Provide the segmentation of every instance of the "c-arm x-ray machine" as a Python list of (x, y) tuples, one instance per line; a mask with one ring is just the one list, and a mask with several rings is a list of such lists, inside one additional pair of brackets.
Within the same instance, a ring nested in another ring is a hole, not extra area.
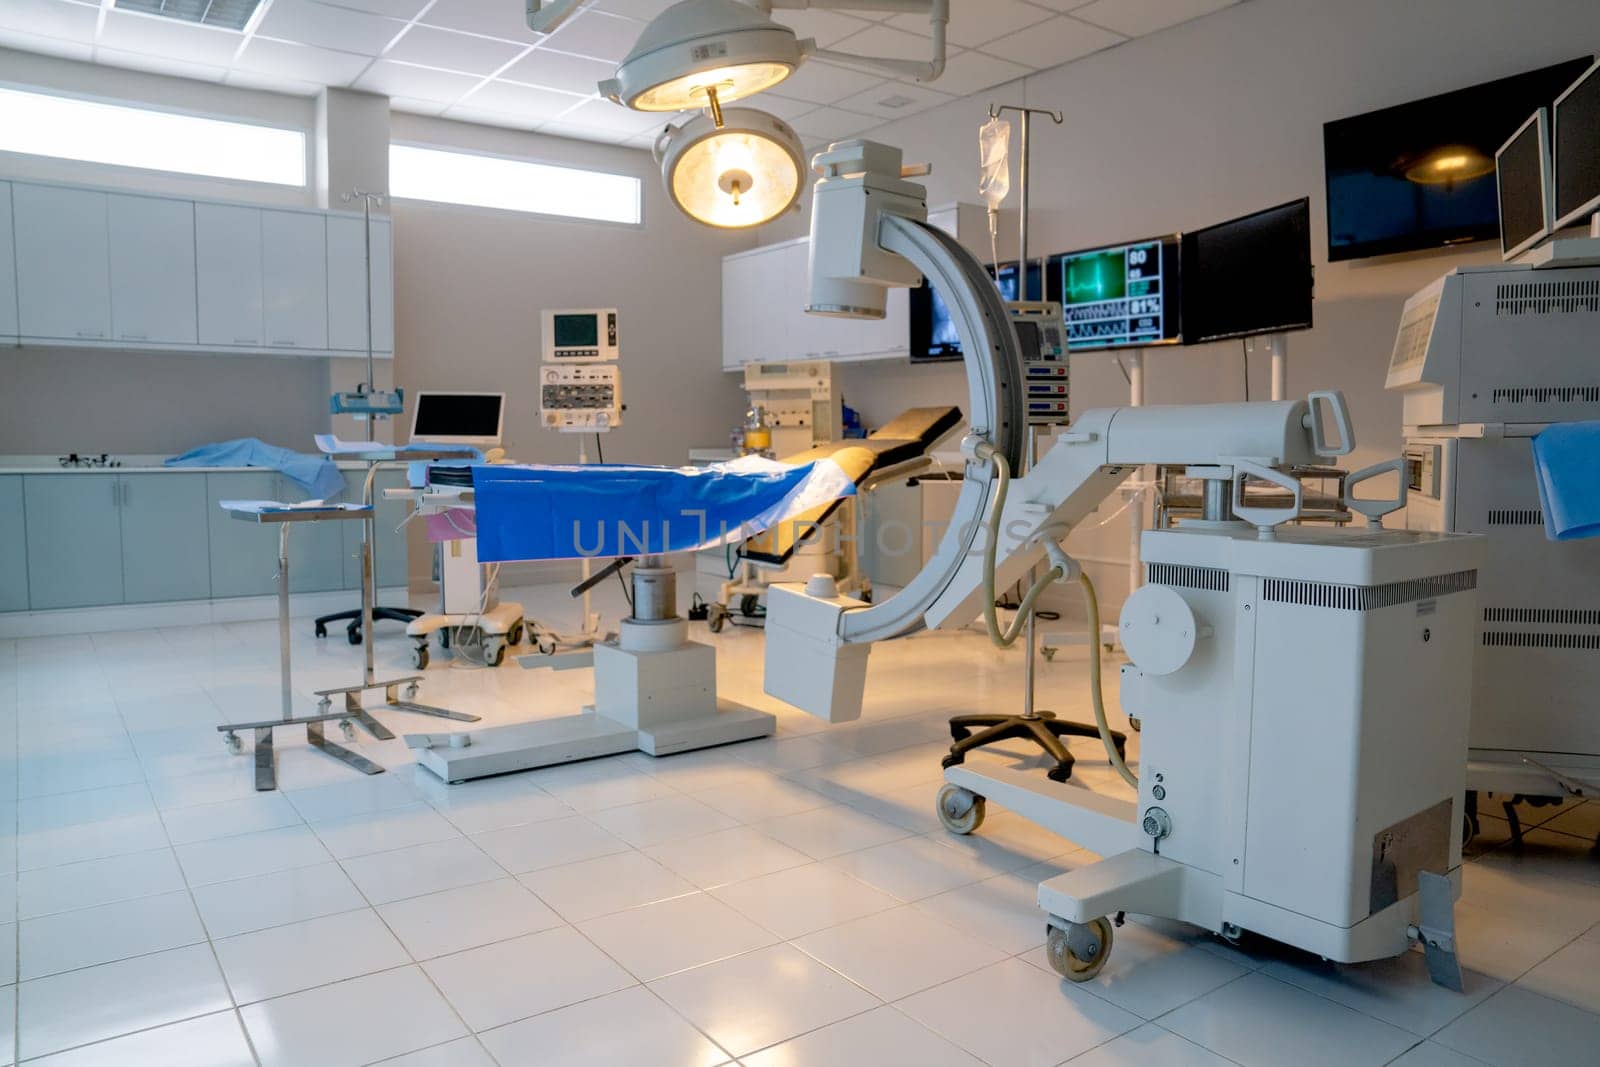
[[(1435, 980), (1459, 989), (1452, 902), (1460, 890), (1462, 811), (1480, 537), (1382, 530), (1380, 517), (1405, 505), (1404, 480), (1392, 500), (1355, 499), (1355, 486), (1400, 469), (1399, 459), (1350, 475), (1346, 503), (1370, 521), (1364, 530), (1284, 525), (1298, 516), (1303, 491), (1285, 469), (1349, 453), (1353, 442), (1343, 396), (1321, 392), (1304, 401), (1115, 409), (1084, 412), (1027, 474), (1012, 481), (1025, 437), (1017, 339), (997, 292), (972, 254), (926, 223), (923, 189), (903, 179), (898, 149), (852, 141), (820, 153), (813, 213), (811, 311), (872, 315), (888, 286), (915, 284), (922, 274), (945, 299), (962, 339), (970, 399), (965, 475), (954, 517), (930, 562), (897, 596), (873, 605), (840, 596), (827, 578), (772, 588), (767, 624), (766, 693), (834, 722), (859, 717), (871, 643), (988, 615), (993, 636), (993, 594), (1045, 563), (1045, 580), (1080, 580), (1081, 569), (1059, 546), (1069, 531), (1143, 464), (1184, 464), (1206, 483), (1204, 519), (1142, 535), (1147, 581), (1123, 606), (1119, 629), (1131, 663), (1122, 668), (1121, 704), (1143, 724), (1136, 779), (1111, 745), (1098, 692), (1098, 649), (1091, 644), (1092, 689), (1108, 756), (1138, 793), (1130, 800), (987, 761), (950, 765), (938, 802), (941, 820), (958, 833), (977, 829), (988, 797), (1106, 858), (1040, 884), (1051, 961), (1066, 978), (1093, 978), (1111, 950), (1112, 918), (1128, 912), (1181, 919), (1232, 939), (1248, 929), (1345, 963), (1393, 956), (1421, 941)], [(1274, 510), (1244, 506), (1246, 479), (1273, 482), (1293, 494), (1293, 506)], [(1091, 586), (1084, 582), (1091, 626), (1098, 626)]]

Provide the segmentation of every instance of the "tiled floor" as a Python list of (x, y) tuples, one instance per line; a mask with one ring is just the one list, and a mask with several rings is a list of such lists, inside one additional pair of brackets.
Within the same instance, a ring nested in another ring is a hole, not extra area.
[[(1227, 945), (1174, 923), (1129, 921), (1101, 977), (1083, 986), (1059, 981), (1044, 958), (1036, 882), (1094, 857), (995, 806), (977, 837), (948, 837), (932, 814), (947, 715), (1017, 706), (1021, 665), (974, 634), (927, 635), (875, 649), (863, 721), (835, 728), (779, 708), (761, 694), (762, 635), (749, 629), (696, 637), (716, 644), (723, 696), (779, 711), (777, 738), (656, 761), (637, 754), (448, 788), (414, 766), (402, 742), (357, 741), (389, 773), (363, 779), (284, 733), (278, 739), (281, 792), (254, 793), (250, 759), (225, 753), (216, 725), (277, 714), (275, 625), (253, 624), (0, 642), (0, 1058), (68, 1067), (393, 1064), (825, 1067), (1194, 1064), (1491, 1067), (1600, 1063), (1600, 862), (1587, 852), (1600, 823), (1600, 804), (1523, 809), (1529, 844), (1520, 857), (1506, 849), (1507, 824), (1488, 811), (1458, 913), (1469, 978), (1465, 996), (1431, 986), (1419, 955), (1360, 967), (1331, 966), (1283, 947)], [(571, 713), (593, 695), (589, 671), (457, 668), (436, 657), (422, 699), (503, 722)], [(299, 693), (355, 680), (361, 652), (296, 620), (294, 652)], [(1085, 715), (1083, 652), (1067, 650), (1041, 668), (1044, 703), (1063, 714)], [(407, 642), (390, 626), (376, 646), (382, 670), (406, 674)], [(1091, 741), (1081, 744), (1080, 780), (1120, 788)], [(380, 711), (397, 731), (442, 729), (437, 720)], [(522, 598), (566, 609), (564, 593), (540, 589)]]

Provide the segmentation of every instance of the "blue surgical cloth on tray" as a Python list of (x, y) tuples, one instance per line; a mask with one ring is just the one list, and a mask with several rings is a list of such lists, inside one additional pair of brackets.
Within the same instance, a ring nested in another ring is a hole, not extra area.
[(1575, 540), (1600, 535), (1600, 422), (1590, 421), (1551, 425), (1532, 439), (1532, 454), (1547, 536), (1552, 541)]
[(629, 556), (691, 550), (747, 537), (823, 501), (854, 494), (854, 484), (837, 465), (827, 460), (796, 466), (750, 458), (698, 469), (618, 465), (547, 466), (475, 465), (471, 467), (476, 500), (478, 557), (483, 562)]
[(316, 499), (327, 499), (337, 495), (344, 490), (344, 478), (334, 463), (325, 457), (300, 453), (252, 438), (244, 438), (203, 445), (166, 460), (164, 465), (171, 467), (261, 467), (279, 471)]

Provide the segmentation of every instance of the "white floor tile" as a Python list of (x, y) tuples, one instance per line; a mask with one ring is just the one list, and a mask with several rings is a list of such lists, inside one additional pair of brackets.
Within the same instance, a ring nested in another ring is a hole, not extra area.
[(1260, 971), (1421, 1036), (1428, 1036), (1477, 1005), (1501, 987), (1500, 982), (1469, 969), (1463, 969), (1464, 993), (1457, 993), (1432, 983), (1423, 954), (1416, 950), (1397, 957), (1351, 965), (1331, 964), (1297, 953), (1291, 958), (1269, 962)]
[(775, 943), (778, 937), (715, 898), (704, 893), (695, 893), (593, 919), (579, 925), (579, 931), (643, 982)]
[(419, 791), (427, 801), (464, 833), (472, 834), (572, 815), (573, 809), (531, 785), (524, 776), (477, 780), (454, 785), (432, 782), (419, 786)]
[(1520, 987), (1600, 1015), (1600, 925), (1585, 935), (1533, 968), (1516, 983)]
[(21, 872), (17, 879), (18, 915), (23, 919), (123, 900), (182, 890), (186, 885), (172, 849), (150, 851)]
[(176, 846), (177, 855), (190, 885), (195, 886), (247, 878), (325, 862), (331, 858), (310, 827), (293, 826)]
[[(1114, 930), (1112, 953), (1100, 975), (1084, 987), (1091, 992), (1145, 1019), (1153, 1019), (1241, 977), (1248, 970), (1198, 946), (1196, 937), (1179, 938), (1139, 923), (1129, 922)], [(1055, 973), (1042, 946), (1028, 953), (1025, 960), (1054, 977)]]
[[(11, 986), (18, 980), (18, 924), (14, 923), (0, 924), (0, 985)], [(0, 992), (0, 1001), (4, 1000), (9, 990)], [(0, 1042), (0, 1053), (4, 1050), (3, 1042)]]
[(752, 823), (816, 809), (831, 803), (825, 796), (788, 780), (775, 777), (767, 777), (753, 782), (721, 786), (695, 793), (698, 800), (744, 823)]
[(205, 940), (205, 932), (186, 889), (181, 891), (114, 903), (22, 921), (18, 932), (20, 973), (24, 980), (194, 944)]
[(593, 822), (636, 848), (643, 848), (679, 839), (731, 828), (738, 825), (738, 820), (688, 796), (668, 796), (635, 804), (606, 809), (590, 816)]
[(377, 915), (368, 908), (226, 938), (214, 942), (217, 956), (236, 1002), (241, 1005), (408, 964), (411, 958)]
[(166, 847), (168, 840), (159, 816), (152, 812), (31, 830), (25, 825), (18, 830), (16, 862), (19, 868), (25, 870), (67, 864), (105, 857)]
[(198, 945), (69, 972), (22, 983), (18, 988), (20, 1044), (22, 1058), (26, 1059), (189, 1018), (229, 1009), (232, 1003), (209, 946)]
[(700, 887), (706, 889), (809, 863), (810, 857), (748, 827), (736, 828), (673, 842), (645, 849), (645, 853)]
[(455, 839), (340, 861), (346, 872), (373, 905), (503, 877), (506, 872), (467, 839)]
[(434, 842), (461, 836), (457, 829), (427, 804), (418, 803), (410, 806), (395, 808), (312, 824), (312, 828), (332, 855), (340, 859)]
[(996, 872), (981, 862), (941, 842), (922, 837), (913, 837), (834, 857), (826, 862), (839, 870), (887, 892), (906, 902), (915, 901), (993, 876)]
[(789, 945), (778, 945), (666, 977), (650, 985), (670, 1005), (730, 1053), (738, 1057), (878, 1006), (879, 1000)]
[(338, 864), (330, 862), (229, 882), (212, 884), (195, 888), (192, 895), (211, 938), (216, 939), (365, 907), (367, 902)]
[(377, 812), (416, 804), (421, 798), (417, 791), (400, 776), (391, 774), (348, 778), (312, 788), (286, 790), (284, 795), (308, 822), (318, 822)]
[(606, 1067), (633, 1064), (655, 1067), (709, 1067), (726, 1062), (729, 1057), (646, 989), (637, 986), (482, 1033), (482, 1040), (503, 1067)]
[(712, 894), (782, 937), (793, 938), (898, 906), (896, 898), (821, 863), (811, 863), (714, 889)]
[(1253, 973), (1181, 1007), (1161, 1020), (1161, 1026), (1247, 1067), (1281, 1064), (1285, 1049), (1292, 1049), (1297, 1067), (1361, 1067), (1368, 1064), (1386, 1064), (1417, 1041), (1414, 1035), (1262, 974)]
[(376, 910), (416, 960), (428, 959), (555, 927), (563, 924), (560, 916), (520, 883), (508, 878), (491, 881), (382, 905)]
[(429, 961), (422, 966), (474, 1031), (481, 1031), (634, 985), (634, 978), (573, 929), (565, 927), (505, 941)]
[(635, 851), (631, 850), (594, 859), (537, 870), (519, 876), (519, 880), (529, 887), (568, 921), (575, 923), (625, 909), (695, 892), (695, 886), (654, 860)]
[(497, 1067), (494, 1061), (476, 1037), (468, 1037), (381, 1061), (382, 1067)]
[(281, 792), (273, 791), (221, 802), (183, 807), (164, 812), (163, 817), (168, 834), (174, 844), (185, 844), (296, 825), (303, 821), (298, 812)]
[(901, 906), (810, 934), (795, 941), (795, 945), (884, 1000), (893, 1001), (1000, 961), (1005, 955), (993, 947), (909, 907)]
[(1434, 1036), (1435, 1042), (1498, 1067), (1523, 1067), (1529, 1063), (1570, 1064), (1592, 1062), (1600, 1042), (1600, 1016), (1516, 986), (1504, 988)]
[(236, 1014), (230, 1010), (117, 1038), (32, 1061), (29, 1066), (48, 1067), (254, 1067), (255, 1062)]
[(263, 1067), (300, 1067), (370, 1063), (465, 1036), (461, 1021), (418, 968), (409, 966), (243, 1007), (240, 1012)]
[(1039, 877), (1030, 875), (1031, 867), (1019, 872), (999, 875), (919, 900), (912, 906), (957, 927), (1011, 955), (1021, 954), (1043, 944), (1046, 937), (1046, 916), (1037, 903)]
[(529, 772), (528, 778), (532, 784), (578, 812), (592, 812), (674, 795), (677, 791), (656, 777), (633, 768), (613, 758)]
[(891, 1007), (882, 1007), (832, 1024), (746, 1057), (741, 1061), (747, 1067), (807, 1067), (824, 1063), (832, 1067), (883, 1067), (890, 1064), (915, 1065), (919, 1067), (981, 1067), (981, 1062)]
[(626, 843), (583, 816), (565, 817), (474, 835), (472, 840), (505, 869), (516, 874), (579, 861), (628, 850)]
[(1137, 1017), (1065, 981), (1044, 974), (1020, 960), (1011, 959), (909, 997), (897, 1005), (902, 1011), (995, 1067), (1041, 1067), (1071, 1058), (1139, 1025)]
[(1153, 1024), (1147, 1024), (1067, 1061), (1073, 1067), (1146, 1067), (1151, 1064), (1159, 1064), (1163, 1067), (1229, 1067), (1230, 1061)]
[(1482, 1067), (1484, 1061), (1466, 1055), (1430, 1041), (1425, 1041), (1418, 1044), (1390, 1063), (1389, 1067)]
[(886, 824), (845, 805), (831, 804), (825, 806), (756, 823), (755, 828), (781, 842), (799, 850), (816, 859), (824, 859), (844, 853), (870, 847), (908, 836), (910, 832), (896, 825)]

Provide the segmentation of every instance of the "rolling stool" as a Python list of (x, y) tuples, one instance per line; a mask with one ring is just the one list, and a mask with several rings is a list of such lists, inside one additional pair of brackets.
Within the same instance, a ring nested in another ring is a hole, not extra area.
[[(1075, 759), (1060, 738), (1066, 736), (1098, 739), (1100, 735), (1097, 726), (1058, 719), (1051, 711), (1036, 711), (1029, 714), (1011, 715), (992, 713), (954, 716), (949, 722), (953, 742), (950, 753), (941, 761), (944, 768), (960, 765), (968, 752), (986, 745), (1012, 739), (1032, 740), (1057, 762), (1047, 773), (1049, 778), (1058, 782), (1069, 781)], [(1113, 730), (1111, 735), (1118, 754), (1125, 759), (1126, 736)]]

